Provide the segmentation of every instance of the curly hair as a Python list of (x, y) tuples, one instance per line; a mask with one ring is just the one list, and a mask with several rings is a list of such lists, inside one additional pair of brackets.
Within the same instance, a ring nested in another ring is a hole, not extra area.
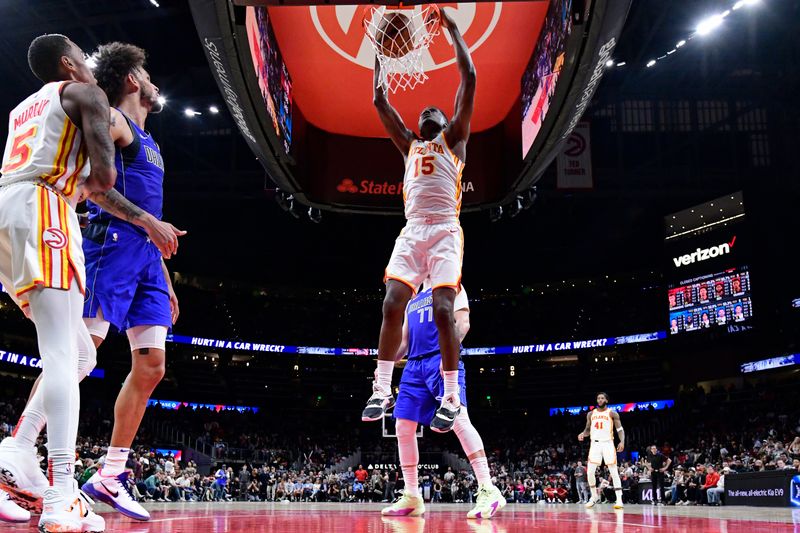
[(59, 65), (61, 58), (69, 53), (70, 45), (67, 37), (61, 34), (46, 34), (36, 37), (31, 43), (28, 50), (28, 61), (30, 69), (37, 78), (46, 83), (59, 80), (60, 74), (59, 69)]
[(146, 63), (146, 53), (144, 49), (128, 43), (112, 42), (99, 47), (93, 56), (96, 63), (93, 72), (99, 86), (106, 94), (111, 104), (115, 106), (119, 104), (124, 95), (126, 80), (127, 76), (139, 69), (143, 68)]

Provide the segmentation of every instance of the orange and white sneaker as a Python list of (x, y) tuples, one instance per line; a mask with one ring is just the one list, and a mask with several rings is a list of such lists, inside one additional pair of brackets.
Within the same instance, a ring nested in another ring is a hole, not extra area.
[(8, 494), (4, 491), (0, 490), (0, 521), (15, 523), (29, 522), (31, 516), (29, 511), (19, 506), (11, 500)]
[(88, 499), (79, 492), (76, 485), (73, 491), (67, 494), (54, 487), (45, 490), (43, 508), (38, 527), (40, 533), (101, 533), (105, 531), (105, 522), (103, 518), (93, 512)]
[(0, 489), (6, 491), (15, 504), (33, 513), (41, 513), (42, 507), (42, 500), (44, 492), (49, 486), (47, 478), (42, 472), (33, 447), (27, 448), (19, 447), (13, 437), (6, 437), (0, 444)]

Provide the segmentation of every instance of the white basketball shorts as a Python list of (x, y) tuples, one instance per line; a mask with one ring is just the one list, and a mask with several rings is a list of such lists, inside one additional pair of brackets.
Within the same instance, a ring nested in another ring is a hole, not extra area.
[(416, 293), (423, 281), (429, 276), (432, 288), (449, 287), (456, 289), (460, 286), (463, 260), (463, 247), (464, 243), (463, 230), (456, 218), (434, 219), (429, 217), (409, 220), (397, 239), (385, 273), (384, 282), (391, 279), (404, 283)]

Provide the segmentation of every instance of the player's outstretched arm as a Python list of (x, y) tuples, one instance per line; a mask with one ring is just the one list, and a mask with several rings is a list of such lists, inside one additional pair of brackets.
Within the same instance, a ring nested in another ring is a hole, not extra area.
[(587, 419), (586, 424), (584, 429), (580, 434), (579, 432), (578, 437), (577, 437), (579, 441), (583, 441), (586, 437), (590, 435), (591, 429), (591, 412), (587, 413)]
[(625, 434), (621, 424), (619, 413), (615, 411), (611, 411), (611, 415), (613, 422), (615, 428), (618, 434), (620, 441), (617, 447), (617, 451), (620, 452), (624, 451), (625, 445)]
[(107, 97), (103, 91), (95, 85), (80, 83), (69, 83), (64, 88), (61, 94), (62, 106), (67, 114), (75, 123), (79, 124), (87, 150), (91, 165), (89, 176), (83, 186), (87, 190), (91, 192), (106, 191), (114, 186), (116, 179), (116, 169), (114, 163), (114, 145), (109, 134), (110, 121), (109, 104)]
[(400, 345), (394, 359), (395, 361), (399, 361), (408, 355), (409, 341), (409, 330), (408, 321), (409, 320), (405, 319), (403, 324), (402, 333), (402, 337)]
[(414, 137), (413, 133), (407, 128), (399, 114), (390, 104), (381, 80), (380, 73), (380, 64), (376, 56), (373, 82), (374, 92), (373, 102), (377, 110), (380, 119), (386, 131), (395, 145), (405, 157), (407, 155)]
[(457, 26), (451, 17), (442, 8), (441, 13), (442, 26), (450, 33), (456, 53), (456, 58), (461, 80), (457, 93), (455, 103), (455, 112), (451, 123), (446, 130), (446, 139), (450, 147), (454, 148), (459, 143), (466, 143), (470, 133), (470, 124), (473, 112), (476, 86), (476, 71), (468, 48)]

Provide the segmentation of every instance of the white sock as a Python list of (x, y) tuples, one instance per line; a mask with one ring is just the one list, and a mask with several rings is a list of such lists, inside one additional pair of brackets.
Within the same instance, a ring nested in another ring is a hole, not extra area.
[(74, 487), (73, 473), (80, 401), (78, 378), (78, 354), (77, 339), (84, 299), (74, 281), (68, 291), (46, 288), (33, 291), (30, 297), (30, 306), (32, 318), (36, 327), (42, 366), (42, 378), (36, 393), (41, 395), (42, 410), (47, 422), (49, 479), (51, 485), (58, 488), (65, 494), (72, 494)]
[(391, 385), (393, 370), (395, 365), (394, 361), (389, 361), (377, 360), (377, 371), (376, 375), (379, 387), (385, 391), (391, 391)]
[(405, 484), (405, 493), (416, 498), (420, 496), (418, 479), (418, 469), (417, 465), (402, 465), (401, 467)]
[(38, 388), (28, 403), (12, 433), (14, 443), (18, 448), (29, 452), (31, 447), (35, 446), (39, 435), (46, 424), (46, 420), (42, 403), (42, 396)]
[(598, 488), (596, 487), (589, 487), (591, 488), (592, 498), (593, 500), (597, 500), (599, 499), (598, 492)]
[(460, 391), (458, 380), (458, 376), (459, 372), (457, 369), (453, 371), (443, 371), (444, 379), (444, 396), (446, 397), (451, 394), (455, 394), (458, 401), (455, 403), (460, 403), (459, 395)]
[(615, 489), (616, 499), (616, 503), (621, 504), (622, 502), (622, 490), (620, 487), (619, 489)]
[(109, 446), (104, 464), (100, 472), (103, 477), (114, 477), (124, 472), (127, 460), (128, 460), (130, 449), (128, 448), (116, 447)]
[(479, 457), (469, 461), (472, 467), (479, 485), (482, 486), (491, 486), (492, 484), (487, 458), (485, 457)]

